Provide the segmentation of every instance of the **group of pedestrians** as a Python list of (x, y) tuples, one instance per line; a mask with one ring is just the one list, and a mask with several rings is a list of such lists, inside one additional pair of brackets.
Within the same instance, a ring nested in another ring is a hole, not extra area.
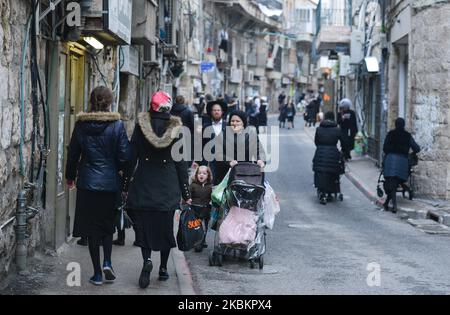
[[(343, 99), (339, 104), (338, 117), (336, 121), (334, 112), (328, 112), (324, 115), (324, 119), (316, 131), (315, 138), (316, 150), (313, 161), (314, 183), (317, 189), (320, 202), (324, 204), (332, 200), (332, 194), (341, 194), (340, 181), (340, 176), (345, 173), (345, 162), (351, 160), (351, 152), (355, 145), (355, 137), (358, 131), (356, 115), (352, 109), (352, 102), (348, 99)], [(397, 189), (401, 186), (407, 190), (411, 189), (405, 185), (410, 175), (411, 161), (409, 156), (411, 151), (415, 154), (420, 153), (420, 148), (411, 134), (405, 130), (405, 120), (399, 117), (395, 122), (395, 129), (389, 132), (384, 142), (383, 152), (384, 152), (382, 171), (384, 178), (384, 190), (387, 196), (384, 205), (385, 210), (388, 211), (391, 200), (394, 214), (397, 210), (397, 203), (396, 199)], [(337, 147), (340, 143), (341, 151)]]
[[(207, 104), (203, 125), (202, 135), (207, 134), (210, 126), (210, 136), (204, 137), (203, 146), (210, 146), (215, 158), (197, 161), (177, 160), (172, 155), (172, 147), (185, 136), (181, 131), (183, 126), (195, 134), (193, 114), (184, 103), (184, 99), (180, 95), (172, 105), (172, 97), (163, 91), (153, 94), (148, 112), (140, 113), (130, 142), (119, 114), (110, 112), (114, 100), (112, 91), (105, 87), (97, 87), (91, 92), (89, 113), (79, 113), (70, 143), (66, 168), (66, 178), (69, 188), (77, 187), (77, 200), (73, 236), (87, 239), (94, 272), (89, 282), (96, 285), (114, 281), (116, 277), (112, 262), (112, 250), (117, 208), (124, 202), (135, 232), (135, 245), (140, 247), (143, 261), (139, 282), (140, 288), (148, 288), (150, 281), (150, 275), (153, 269), (152, 254), (160, 251), (159, 281), (169, 280), (167, 265), (171, 250), (177, 245), (174, 235), (174, 216), (181, 203), (209, 203), (213, 184), (219, 184), (230, 168), (241, 162), (254, 162), (264, 168), (265, 155), (260, 145), (255, 128), (247, 128), (250, 120), (245, 112), (238, 110), (228, 112), (229, 108), (222, 99), (212, 100)], [(190, 181), (188, 170), (192, 166), (195, 170), (194, 180)], [(117, 244), (124, 245), (124, 234), (119, 237)], [(103, 246), (103, 266), (101, 262), (100, 250)], [(238, 154), (240, 148), (245, 148), (243, 155)], [(184, 146), (188, 151), (193, 148)]]
[(278, 95), (279, 113), (280, 111), (279, 120), (279, 125), (280, 129), (282, 128), (286, 128), (286, 120), (288, 123), (288, 129), (294, 129), (295, 127), (294, 123), (296, 114), (297, 114), (296, 108), (294, 102), (287, 98), (287, 97), (284, 91), (283, 90), (279, 96)]

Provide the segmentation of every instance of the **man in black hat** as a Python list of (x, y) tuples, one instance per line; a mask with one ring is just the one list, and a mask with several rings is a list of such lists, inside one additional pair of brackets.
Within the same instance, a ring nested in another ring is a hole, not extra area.
[[(216, 138), (223, 135), (225, 133), (227, 125), (224, 115), (227, 111), (227, 105), (224, 101), (217, 100), (207, 103), (207, 117), (204, 118), (202, 126), (203, 128), (202, 132), (203, 138), (203, 150), (205, 146)], [(214, 180), (214, 184), (217, 185), (222, 181), (226, 174), (228, 170), (223, 167), (218, 163), (214, 160), (208, 161), (204, 158), (200, 165), (209, 165), (213, 173)], [(211, 153), (215, 154), (215, 149), (214, 146)], [(205, 135), (205, 131), (209, 131), (207, 135)], [(213, 132), (212, 132), (211, 127), (213, 128)]]

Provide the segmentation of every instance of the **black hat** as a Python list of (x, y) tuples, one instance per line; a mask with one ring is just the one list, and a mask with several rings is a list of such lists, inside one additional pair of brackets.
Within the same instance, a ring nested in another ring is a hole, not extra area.
[(237, 110), (237, 111), (232, 112), (229, 117), (229, 121), (228, 123), (229, 127), (231, 124), (231, 120), (233, 116), (238, 116), (243, 121), (244, 125), (244, 129), (247, 128), (248, 124), (248, 116), (245, 112)]
[(206, 107), (207, 114), (208, 116), (212, 116), (212, 109), (214, 105), (218, 105), (221, 106), (224, 115), (226, 114), (228, 110), (228, 106), (227, 105), (224, 101), (220, 100), (215, 100), (217, 101), (212, 101), (207, 103), (207, 109)]

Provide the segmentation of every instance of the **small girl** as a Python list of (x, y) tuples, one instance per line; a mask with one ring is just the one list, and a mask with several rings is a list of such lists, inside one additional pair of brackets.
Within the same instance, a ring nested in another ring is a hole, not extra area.
[(191, 183), (190, 188), (192, 199), (192, 207), (196, 213), (197, 217), (203, 220), (205, 227), (205, 233), (201, 248), (196, 248), (196, 251), (199, 252), (203, 250), (203, 248), (207, 248), (206, 239), (208, 228), (209, 223), (211, 216), (211, 206), (212, 182), (212, 174), (211, 169), (205, 166), (201, 166), (197, 168), (194, 176), (192, 184)]

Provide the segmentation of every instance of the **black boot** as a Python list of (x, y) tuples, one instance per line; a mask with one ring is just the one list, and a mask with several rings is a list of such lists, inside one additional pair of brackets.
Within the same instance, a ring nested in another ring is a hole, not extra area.
[(393, 203), (392, 213), (395, 213), (393, 214), (397, 213), (398, 209), (397, 208), (397, 204), (396, 195), (394, 195), (392, 199)]
[(151, 260), (148, 260), (144, 262), (144, 264), (139, 280), (139, 284), (140, 288), (145, 289), (149, 286), (150, 282), (150, 276), (153, 269), (153, 265)]
[(118, 239), (114, 241), (113, 240), (113, 245), (120, 246), (125, 246), (125, 230), (121, 231), (118, 231)]
[(391, 199), (387, 198), (383, 205), (383, 207), (385, 211), (389, 211), (389, 204), (390, 200)]
[(167, 269), (161, 267), (159, 271), (159, 281), (167, 281), (169, 279), (169, 275)]

